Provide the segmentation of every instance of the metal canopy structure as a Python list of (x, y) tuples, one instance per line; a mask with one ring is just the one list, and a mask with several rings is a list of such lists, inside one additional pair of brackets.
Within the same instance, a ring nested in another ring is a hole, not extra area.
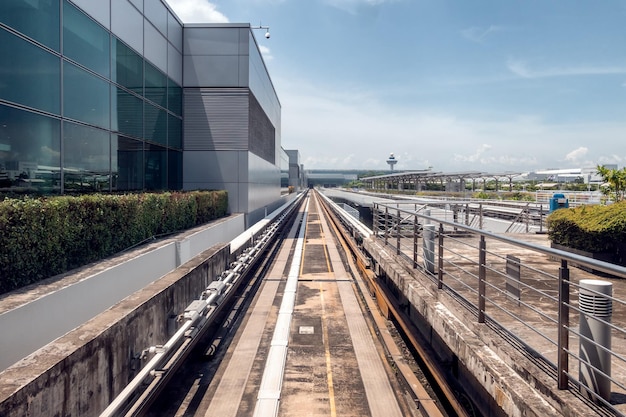
[(475, 187), (476, 180), (483, 180), (483, 190), (488, 180), (495, 180), (496, 184), (496, 191), (498, 191), (500, 182), (508, 179), (509, 187), (511, 191), (513, 179), (523, 174), (518, 172), (490, 173), (475, 171), (449, 172), (436, 172), (428, 170), (421, 170), (419, 171), (409, 171), (361, 178), (362, 181), (370, 184), (370, 188), (375, 189), (387, 189), (396, 188), (401, 190), (406, 189), (414, 189), (420, 192), (424, 186), (429, 183), (437, 182), (443, 187), (454, 183), (459, 190), (464, 189), (464, 185), (467, 180), (472, 180), (472, 191)]

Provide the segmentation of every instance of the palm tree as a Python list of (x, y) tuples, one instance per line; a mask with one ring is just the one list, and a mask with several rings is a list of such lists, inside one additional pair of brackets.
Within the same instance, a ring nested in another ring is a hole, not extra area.
[(609, 187), (603, 187), (603, 193), (612, 196), (615, 202), (623, 201), (626, 190), (626, 168), (618, 169), (609, 169), (604, 166), (598, 165), (597, 168), (597, 173), (602, 177), (603, 181), (609, 184)]

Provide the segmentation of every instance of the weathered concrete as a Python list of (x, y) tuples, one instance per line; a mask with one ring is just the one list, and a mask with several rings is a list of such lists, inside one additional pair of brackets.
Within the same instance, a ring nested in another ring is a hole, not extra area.
[(559, 391), (554, 380), (536, 365), (520, 353), (488, 327), (477, 323), (475, 317), (465, 310), (446, 292), (438, 291), (436, 285), (419, 271), (414, 269), (403, 258), (395, 256), (394, 249), (382, 246), (376, 240), (365, 240), (364, 247), (374, 261), (375, 270), (399, 298), (402, 304), (408, 304), (412, 322), (419, 330), (422, 336), (439, 356), (440, 360), (449, 364), (450, 374), (468, 393), (483, 415), (532, 416), (543, 417), (549, 415), (581, 416), (590, 414), (590, 409), (568, 391)]
[(229, 242), (244, 231), (244, 214), (235, 214), (207, 224), (108, 258), (100, 262), (91, 264), (0, 297), (0, 372), (24, 357), (97, 315), (129, 295), (168, 273), (205, 250), (221, 242)]
[(230, 254), (229, 244), (221, 244), (207, 250), (175, 270), (124, 299), (101, 314), (42, 348), (0, 373), (0, 415), (4, 417), (45, 416), (98, 416), (128, 383), (143, 364), (138, 358), (142, 350), (157, 344), (164, 344), (176, 329), (175, 317), (185, 309), (217, 275), (227, 268)]

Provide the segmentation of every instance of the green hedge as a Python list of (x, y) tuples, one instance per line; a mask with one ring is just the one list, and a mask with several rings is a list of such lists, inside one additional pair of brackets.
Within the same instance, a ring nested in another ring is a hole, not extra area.
[(626, 201), (605, 206), (601, 205), (587, 205), (575, 208), (559, 209), (549, 215), (547, 221), (550, 240), (554, 243), (589, 252), (599, 253), (606, 252), (618, 254), (623, 248), (626, 241)]
[(77, 267), (102, 259), (154, 237), (190, 228), (226, 215), (228, 200), (226, 191), (196, 191), (187, 193), (176, 192), (117, 195), (103, 194), (44, 198), (6, 199), (0, 202), (0, 294), (70, 270)]

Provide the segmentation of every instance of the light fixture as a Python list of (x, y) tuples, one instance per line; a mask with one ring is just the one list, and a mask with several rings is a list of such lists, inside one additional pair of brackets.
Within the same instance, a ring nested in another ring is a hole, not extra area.
[(254, 29), (266, 29), (265, 38), (269, 39), (270, 37), (269, 26), (264, 26), (260, 24), (259, 26), (252, 26), (249, 28)]

